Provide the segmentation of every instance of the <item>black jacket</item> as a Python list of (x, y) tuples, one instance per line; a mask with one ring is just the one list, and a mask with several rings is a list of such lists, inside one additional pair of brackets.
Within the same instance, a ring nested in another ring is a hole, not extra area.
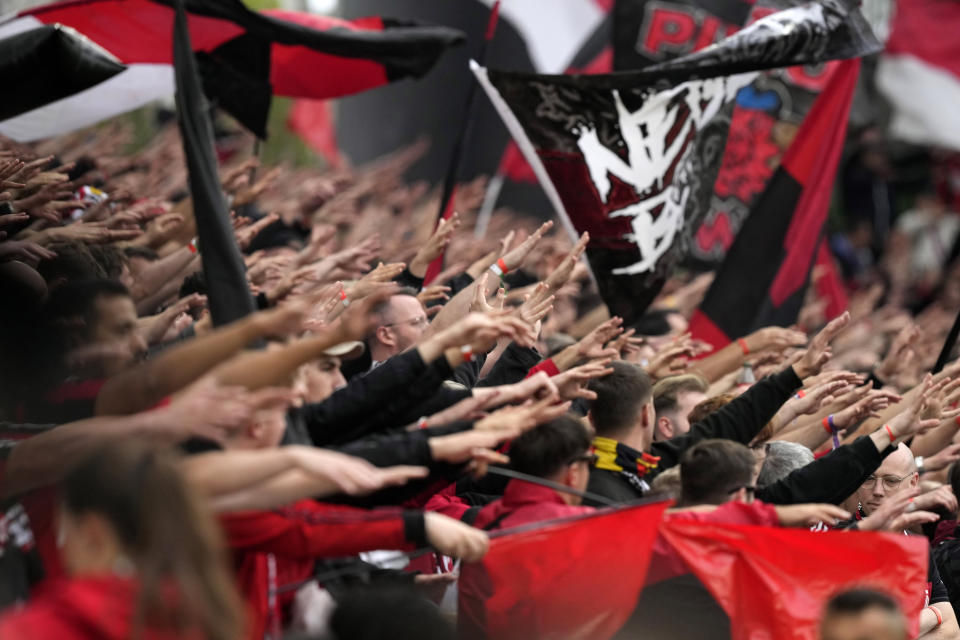
[(338, 390), (322, 402), (291, 409), (287, 414), (293, 430), (303, 429), (315, 445), (323, 446), (347, 443), (371, 434), (405, 426), (419, 417), (403, 422), (416, 408), (435, 394), (453, 372), (443, 356), (427, 366), (415, 349), (391, 358), (366, 374), (352, 378), (346, 387)]
[(896, 449), (888, 446), (883, 452), (878, 452), (875, 445), (868, 436), (861, 436), (854, 443), (842, 446), (822, 457), (792, 472), (780, 481), (758, 489), (755, 496), (761, 501), (774, 504), (832, 503), (837, 505), (855, 492), (880, 465), (885, 457)]

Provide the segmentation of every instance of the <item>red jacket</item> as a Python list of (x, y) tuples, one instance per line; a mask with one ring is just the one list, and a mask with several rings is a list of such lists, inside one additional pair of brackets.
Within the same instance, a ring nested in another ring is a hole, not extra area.
[(483, 529), (505, 529), (530, 523), (568, 517), (592, 512), (594, 507), (574, 506), (567, 504), (555, 490), (539, 485), (519, 480), (510, 480), (502, 498), (491, 503), (480, 510), (474, 523), (475, 527)]
[(258, 640), (267, 637), (279, 638), (285, 622), (289, 620), (289, 607), (295, 597), (296, 589), (271, 597), (271, 591), (304, 582), (312, 575), (316, 558), (347, 557), (365, 551), (380, 549), (411, 550), (416, 544), (408, 540), (402, 511), (391, 509), (373, 511), (319, 503), (313, 500), (305, 499), (283, 508), (271, 511), (255, 511), (226, 514), (220, 518), (228, 543), (233, 551), (240, 590), (247, 603), (251, 620), (250, 638)]
[[(46, 588), (41, 595), (33, 599), (22, 609), (0, 616), (0, 639), (68, 640), (127, 640), (132, 637), (133, 628), (132, 621), (137, 599), (137, 584), (135, 580), (111, 575), (102, 575), (57, 581)], [(184, 635), (172, 632), (159, 632), (148, 629), (140, 637), (144, 640), (200, 640), (200, 633)]]

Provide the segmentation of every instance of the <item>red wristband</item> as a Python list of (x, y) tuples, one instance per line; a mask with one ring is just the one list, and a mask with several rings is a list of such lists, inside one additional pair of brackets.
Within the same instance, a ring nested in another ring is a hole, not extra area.
[(800, 389), (796, 394), (796, 398), (799, 399), (803, 399), (806, 395), (803, 389)]
[(830, 426), (829, 421), (827, 417), (822, 418), (822, 425), (826, 432), (832, 436), (833, 432)]
[(509, 271), (509, 270), (505, 262), (502, 257), (497, 259), (497, 264), (501, 270), (503, 275), (506, 275)]
[(928, 605), (926, 608), (932, 610), (936, 616), (938, 621), (937, 626), (941, 626), (943, 621), (942, 615), (937, 608), (932, 605)]
[(736, 341), (742, 350), (745, 356), (750, 354), (750, 351), (745, 339), (740, 338)]
[(426, 429), (428, 426), (428, 422), (426, 417), (421, 417), (418, 422), (417, 425), (418, 429)]
[(198, 253), (197, 238), (195, 237), (187, 245), (190, 252), (194, 254)]
[(465, 345), (460, 348), (460, 350), (463, 358), (465, 362), (470, 362), (473, 358), (473, 350), (471, 345)]
[(890, 439), (891, 444), (897, 440), (888, 424), (885, 424), (884, 427)]

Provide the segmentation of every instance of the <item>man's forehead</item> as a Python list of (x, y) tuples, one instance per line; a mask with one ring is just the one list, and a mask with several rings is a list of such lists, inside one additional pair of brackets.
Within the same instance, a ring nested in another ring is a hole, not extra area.
[(899, 447), (897, 450), (885, 458), (883, 462), (877, 470), (875, 475), (889, 475), (904, 476), (914, 471), (915, 465), (911, 451), (905, 447)]
[(392, 296), (390, 300), (390, 306), (392, 310), (399, 312), (407, 312), (414, 313), (423, 311), (422, 303), (416, 297), (404, 294)]

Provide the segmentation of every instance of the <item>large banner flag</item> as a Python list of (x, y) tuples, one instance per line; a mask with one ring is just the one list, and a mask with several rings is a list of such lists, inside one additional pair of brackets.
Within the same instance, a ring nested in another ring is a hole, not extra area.
[[(825, 604), (835, 593), (852, 588), (871, 588), (887, 593), (897, 600), (910, 626), (911, 638), (916, 635), (920, 612), (925, 604), (929, 556), (928, 540), (920, 536), (906, 536), (899, 534), (837, 531), (823, 532), (673, 520), (660, 525), (661, 536), (678, 554), (729, 616), (731, 640), (779, 639), (814, 640), (819, 637), (818, 626)], [(726, 637), (724, 631), (717, 630), (715, 637)]]
[(955, 107), (960, 101), (960, 41), (957, 37), (957, 26), (960, 22), (960, 4), (952, 0), (911, 0), (898, 2), (889, 41), (878, 65), (876, 78), (877, 86), (894, 107), (891, 132), (899, 138), (919, 144), (960, 150), (960, 113)]
[(675, 265), (687, 255), (692, 238), (708, 208), (725, 143), (731, 103), (739, 90), (752, 82), (760, 70), (862, 55), (879, 47), (862, 17), (849, 0), (827, 0), (775, 13), (704, 50), (639, 71), (595, 76), (545, 76), (474, 68), (479, 79), (531, 166), (571, 237), (588, 230), (591, 236), (586, 255), (609, 311), (629, 321), (639, 316), (652, 302)]
[(662, 502), (610, 510), (520, 530), (491, 539), (490, 549), (481, 562), (462, 566), (458, 590), (458, 622), (460, 639), (481, 639), (516, 640), (574, 638), (600, 640), (610, 637), (623, 626), (634, 609), (644, 582), (660, 520), (669, 502)]
[[(772, 175), (804, 116), (836, 67), (837, 62), (817, 62), (809, 65), (789, 67), (762, 74), (738, 95), (730, 126), (729, 136), (708, 209), (690, 247), (690, 264), (715, 267), (721, 262), (754, 201)], [(617, 0), (614, 11), (614, 70), (638, 69), (704, 48), (739, 30), (743, 26), (777, 11), (797, 5), (796, 0), (771, 0), (761, 4), (749, 0)]]
[[(327, 99), (362, 91), (405, 77), (417, 77), (427, 72), (446, 49), (462, 40), (462, 34), (452, 29), (374, 18), (349, 22), (310, 14), (279, 10), (258, 13), (248, 9), (238, 0), (188, 0), (186, 7), (190, 34), (206, 94), (218, 105), (259, 136), (264, 137), (271, 95)], [(85, 91), (0, 122), (0, 133), (21, 141), (62, 134), (139, 107), (157, 99), (170, 97), (174, 91), (174, 81), (171, 37), (174, 17), (171, 0), (67, 0), (21, 12), (0, 25), (0, 42), (19, 33), (48, 24), (59, 24), (73, 29), (115, 56), (127, 68), (116, 76)]]
[(51, 25), (47, 25), (21, 32), (12, 37), (0, 40), (0, 76), (5, 79), (6, 95), (0, 106), (0, 120), (8, 119), (93, 87), (123, 72), (125, 67), (111, 55), (100, 47), (81, 37), (71, 30)]
[(759, 327), (771, 325), (789, 326), (796, 321), (810, 277), (828, 211), (834, 178), (845, 139), (850, 107), (859, 71), (859, 59), (843, 62), (810, 111), (795, 139), (737, 236), (698, 310), (691, 319), (690, 330), (694, 336), (719, 348)]

